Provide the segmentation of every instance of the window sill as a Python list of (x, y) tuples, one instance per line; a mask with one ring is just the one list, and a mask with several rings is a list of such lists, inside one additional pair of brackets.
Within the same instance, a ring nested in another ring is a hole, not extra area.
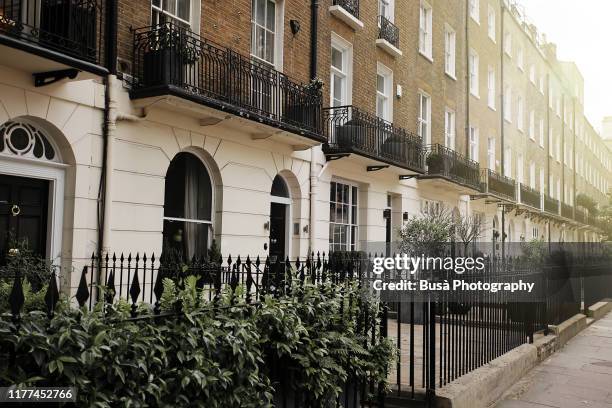
[(496, 41), (496, 39), (490, 36), (487, 37), (495, 44), (497, 44)]
[(330, 14), (331, 14), (349, 26), (355, 31), (359, 31), (363, 29), (364, 23), (360, 20), (354, 16), (342, 7), (338, 5), (332, 5), (329, 9)]
[(496, 112), (496, 108), (494, 106), (488, 105), (488, 108), (493, 111)]
[(445, 72), (446, 76), (450, 78), (455, 81), (457, 80), (456, 76), (455, 75), (448, 72)]
[(508, 123), (509, 124), (511, 124), (512, 123), (511, 119), (505, 118), (504, 117), (504, 121)]
[(475, 93), (471, 91), (470, 90), (470, 95), (477, 99), (481, 99), (480, 98), (479, 94)]
[(419, 54), (427, 60), (432, 63), (433, 63), (433, 59), (432, 56), (428, 55), (424, 52), (421, 50), (419, 50)]
[(402, 51), (396, 47), (388, 41), (384, 39), (377, 39), (376, 42), (377, 47), (381, 48), (381, 49), (389, 54), (395, 58), (399, 58), (403, 55)]

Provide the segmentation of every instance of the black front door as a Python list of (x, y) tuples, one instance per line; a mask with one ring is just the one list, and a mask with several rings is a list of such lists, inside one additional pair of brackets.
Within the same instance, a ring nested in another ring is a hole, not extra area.
[(286, 224), (286, 204), (276, 203), (271, 203), (270, 222), (270, 248), (269, 253), (271, 262), (275, 262), (277, 258), (284, 259), (285, 257), (285, 246)]
[(9, 246), (10, 240), (26, 241), (29, 248), (35, 253), (41, 256), (46, 256), (47, 223), (48, 181), (44, 180), (17, 177), (4, 175), (0, 175), (0, 265), (4, 263)]

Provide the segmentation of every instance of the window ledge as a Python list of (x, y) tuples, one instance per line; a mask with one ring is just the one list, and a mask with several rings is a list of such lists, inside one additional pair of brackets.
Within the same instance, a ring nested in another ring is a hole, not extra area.
[(388, 41), (384, 39), (377, 39), (376, 41), (376, 45), (383, 50), (395, 58), (399, 58), (403, 55), (402, 51), (396, 47)]
[(472, 91), (470, 91), (470, 95), (477, 99), (480, 99), (480, 95)]
[(430, 62), (433, 63), (433, 59), (432, 56), (428, 55), (421, 50), (419, 50), (419, 54)]
[(497, 111), (495, 107), (490, 105), (488, 105), (488, 108), (493, 111), (495, 112)]
[(364, 23), (339, 5), (333, 5), (329, 7), (329, 12), (334, 16), (349, 26), (355, 31), (359, 31), (363, 29)]
[(445, 72), (446, 76), (447, 76), (453, 80), (456, 81), (457, 79), (455, 75), (448, 72)]

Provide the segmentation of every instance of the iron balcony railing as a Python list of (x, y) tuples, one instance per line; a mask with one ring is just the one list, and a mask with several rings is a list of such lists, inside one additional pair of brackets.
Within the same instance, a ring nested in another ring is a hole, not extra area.
[(328, 142), (324, 147), (326, 154), (333, 154), (354, 153), (400, 167), (423, 173), (423, 150), (421, 139), (402, 128), (396, 127), (391, 123), (352, 106), (341, 106), (323, 109), (324, 128)]
[(102, 60), (101, 55), (102, 33), (105, 25), (102, 0), (0, 0), (0, 34), (12, 37), (31, 44), (61, 53), (74, 58), (92, 63), (98, 63)]
[(587, 216), (586, 212), (582, 209), (578, 208), (575, 208), (574, 217), (574, 219), (578, 222), (583, 224), (587, 224)]
[(426, 157), (427, 171), (428, 176), (442, 177), (479, 191), (482, 189), (480, 178), (480, 169), (478, 163), (465, 157), (453, 150), (439, 144), (428, 145)]
[(544, 196), (544, 211), (551, 214), (559, 215), (560, 211), (559, 210), (560, 206), (559, 205), (559, 201), (546, 194)]
[(343, 8), (344, 9), (356, 18), (359, 19), (359, 0), (333, 0), (333, 5), (337, 5)]
[(381, 15), (379, 18), (379, 34), (378, 38), (383, 39), (387, 41), (395, 47), (399, 49), (399, 28), (395, 25), (387, 18)]
[(573, 207), (570, 205), (565, 203), (561, 203), (561, 215), (565, 218), (569, 219), (573, 219), (574, 218), (573, 213)]
[(483, 182), (486, 188), (486, 192), (512, 201), (516, 201), (516, 184), (513, 179), (497, 173), (490, 169), (483, 169)]
[(322, 143), (321, 120), (322, 98), (320, 87), (315, 83), (304, 85), (297, 82), (266, 64), (240, 54), (230, 48), (222, 47), (172, 23), (166, 23), (155, 26), (137, 29), (134, 33), (132, 98), (147, 97), (171, 92), (200, 103), (295, 133), (305, 135)]
[(533, 189), (526, 185), (519, 183), (520, 193), (520, 202), (523, 204), (528, 205), (534, 208), (541, 209), (540, 194), (537, 190)]

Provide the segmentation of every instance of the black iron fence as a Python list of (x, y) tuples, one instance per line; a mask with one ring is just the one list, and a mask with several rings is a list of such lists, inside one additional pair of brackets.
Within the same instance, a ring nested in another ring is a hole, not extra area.
[[(547, 332), (549, 324), (559, 324), (598, 301), (612, 296), (611, 258), (588, 248), (572, 252), (561, 245), (545, 257), (539, 258), (485, 256), (484, 270), (462, 274), (461, 279), (467, 282), (534, 282), (536, 287), (528, 301), (521, 293), (463, 292), (458, 295), (450, 292), (430, 293), (424, 296), (393, 301), (381, 296), (376, 310), (359, 314), (358, 326), (368, 340), (364, 347), (375, 344), (382, 338), (393, 339), (399, 351), (396, 363), (388, 372), (393, 395), (434, 397), (436, 389), (481, 366), (522, 344), (533, 341), (535, 332)], [(229, 256), (218, 262), (194, 259), (185, 266), (165, 257), (118, 255), (92, 256), (88, 265), (84, 266), (75, 298), (79, 305), (92, 307), (98, 302), (111, 303), (123, 299), (131, 305), (132, 317), (160, 316), (160, 300), (163, 295), (163, 278), (172, 279), (180, 287), (188, 276), (193, 276), (213, 306), (224, 290), (256, 307), (264, 294), (279, 297), (290, 293), (295, 284), (305, 283), (341, 285), (351, 281), (366, 289), (372, 275), (372, 256), (360, 253), (327, 256), (313, 253), (307, 259), (288, 261)], [(367, 406), (366, 395), (375, 395), (373, 402), (381, 403), (384, 396), (380, 393), (379, 384), (346, 384), (340, 407)], [(15, 276), (9, 302), (14, 319), (18, 322), (24, 302), (21, 276)], [(59, 295), (55, 274), (52, 274), (45, 298), (49, 313), (52, 318)], [(405, 278), (411, 280), (427, 277), (432, 282), (453, 281), (452, 271), (441, 271), (439, 276), (410, 275)], [(150, 304), (149, 312), (144, 312), (141, 303)], [(288, 403), (280, 406), (296, 407), (300, 405)], [(401, 277), (405, 271), (391, 271)]]
[(322, 141), (321, 121), (322, 96), (319, 84), (300, 84), (263, 61), (244, 56), (229, 48), (222, 47), (171, 22), (159, 25), (137, 29), (134, 33), (132, 74), (133, 78), (133, 97), (150, 96), (156, 92), (179, 92), (202, 103), (270, 125)]
[(337, 5), (343, 8), (352, 15), (356, 18), (359, 19), (359, 0), (333, 0), (333, 5)]
[(586, 224), (587, 222), (587, 213), (583, 209), (576, 207), (575, 210), (574, 215), (574, 219), (578, 222), (582, 224)]
[(381, 15), (379, 18), (379, 33), (378, 38), (382, 39), (387, 41), (395, 47), (399, 49), (399, 36), (400, 32), (398, 27), (394, 24), (386, 17)]
[(559, 201), (546, 194), (544, 194), (544, 211), (551, 214), (559, 215)]
[(102, 0), (0, 0), (0, 33), (16, 38), (23, 41), (92, 63), (99, 63), (101, 59), (102, 43), (105, 16)]
[(519, 183), (520, 187), (519, 195), (520, 197), (520, 202), (523, 204), (528, 205), (534, 208), (541, 209), (540, 194), (537, 190), (533, 189), (526, 185)]
[(573, 208), (574, 207), (570, 205), (565, 203), (561, 203), (561, 215), (565, 218), (570, 219), (574, 219)]
[(423, 172), (423, 150), (420, 138), (401, 128), (395, 126), (391, 123), (361, 110), (353, 106), (323, 108), (324, 127), (328, 141), (324, 148), (325, 152), (332, 154), (354, 153), (377, 160), (404, 168), (420, 172)]
[(427, 171), (427, 176), (438, 176), (446, 178), (478, 191), (481, 191), (480, 170), (478, 163), (465, 157), (453, 150), (439, 144), (429, 145), (426, 157)]
[(483, 181), (487, 187), (487, 192), (512, 201), (516, 201), (516, 184), (513, 179), (497, 173), (490, 169), (484, 169), (483, 174)]

